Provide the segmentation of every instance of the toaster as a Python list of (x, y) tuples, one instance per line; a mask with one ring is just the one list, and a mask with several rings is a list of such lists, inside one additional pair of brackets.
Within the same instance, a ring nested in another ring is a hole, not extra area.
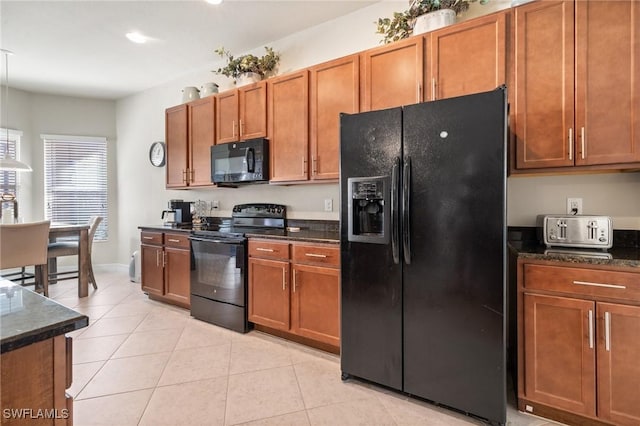
[(539, 240), (547, 246), (589, 248), (608, 249), (612, 247), (613, 243), (612, 217), (604, 216), (572, 215), (539, 215), (537, 218), (537, 228)]

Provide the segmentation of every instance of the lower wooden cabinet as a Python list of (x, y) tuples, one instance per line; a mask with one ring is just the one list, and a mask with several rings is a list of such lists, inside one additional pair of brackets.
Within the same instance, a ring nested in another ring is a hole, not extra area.
[(148, 294), (150, 298), (170, 303), (186, 308), (190, 308), (190, 283), (191, 257), (190, 242), (186, 233), (141, 231), (141, 272), (142, 290)]
[(0, 365), (2, 389), (0, 393), (0, 405), (3, 409), (1, 425), (73, 425), (73, 399), (65, 393), (72, 383), (72, 338), (59, 335), (48, 339), (4, 353), (0, 357)]
[(598, 406), (598, 417), (611, 423), (623, 425), (640, 425), (640, 307), (606, 303), (598, 303), (596, 308), (598, 329), (596, 334), (598, 338), (597, 350)]
[(282, 330), (288, 330), (290, 326), (290, 319), (289, 306), (290, 302), (289, 279), (289, 260), (283, 261), (249, 257), (249, 304), (248, 317), (249, 321)]
[(339, 330), (339, 296), (340, 292), (339, 247), (327, 244), (314, 244), (256, 239), (249, 239), (249, 321), (279, 331), (338, 348), (340, 343)]
[(525, 370), (525, 394), (527, 398), (577, 413), (596, 416), (595, 391), (595, 367), (596, 357), (594, 332), (595, 304), (591, 301), (561, 297), (524, 294), (525, 358), (527, 362)]
[(340, 269), (298, 264), (292, 264), (291, 268), (292, 272), (291, 325), (291, 330), (296, 334), (336, 346), (340, 346), (339, 329), (339, 320), (340, 316), (339, 307), (340, 287), (339, 289)]
[(640, 300), (637, 296), (640, 289), (640, 272), (575, 267), (574, 263), (558, 266), (558, 262), (539, 264), (519, 261), (519, 291), (520, 295), (519, 330), (519, 382), (518, 386), (519, 408), (523, 411), (556, 419), (566, 423), (632, 425), (640, 425), (640, 364), (637, 359), (640, 352)]

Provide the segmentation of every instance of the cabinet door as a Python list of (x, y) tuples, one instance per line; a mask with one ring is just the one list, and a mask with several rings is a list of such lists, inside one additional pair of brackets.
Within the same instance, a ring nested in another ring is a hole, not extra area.
[(191, 258), (189, 250), (178, 249), (165, 247), (165, 297), (180, 303), (186, 306), (190, 305), (190, 284)]
[(266, 137), (267, 133), (267, 109), (266, 105), (267, 101), (266, 93), (267, 89), (266, 80), (261, 82), (245, 86), (239, 89), (239, 129), (240, 139), (243, 140), (262, 137)]
[(577, 147), (576, 165), (586, 165), (640, 162), (640, 1), (576, 1), (576, 28), (577, 34), (576, 47), (576, 116)]
[(640, 363), (638, 357), (640, 353), (640, 307), (603, 303), (597, 303), (598, 325), (598, 416), (603, 420), (619, 425), (640, 425)]
[(506, 34), (507, 18), (505, 13), (499, 13), (434, 32), (426, 37), (427, 49), (427, 76), (426, 83), (428, 94), (424, 97), (432, 100), (459, 96), (493, 90), (497, 87), (506, 83)]
[(183, 104), (167, 109), (165, 113), (165, 129), (166, 151), (166, 188), (172, 188), (185, 187), (187, 186), (188, 148), (188, 120), (187, 105)]
[(573, 122), (574, 118), (574, 1), (541, 1), (514, 8), (515, 18), (515, 82), (514, 109), (516, 148), (516, 168), (520, 169), (573, 166), (575, 156), (573, 142), (575, 135)]
[(207, 186), (212, 185), (211, 176), (211, 171), (210, 148), (215, 142), (215, 117), (214, 112), (215, 98), (210, 96), (188, 104), (189, 114), (189, 159), (190, 163), (189, 182), (189, 186)]
[(151, 246), (142, 244), (141, 247), (141, 285), (143, 291), (153, 295), (162, 296), (164, 293), (164, 287), (163, 250), (161, 246)]
[(232, 142), (239, 140), (238, 121), (239, 96), (237, 90), (230, 90), (217, 95), (216, 124), (216, 144)]
[(362, 111), (370, 111), (417, 103), (422, 100), (423, 60), (423, 37), (413, 37), (412, 38), (390, 44), (386, 46), (369, 50), (363, 53), (363, 100)]
[(289, 262), (253, 258), (249, 258), (249, 280), (248, 317), (249, 321), (276, 329), (289, 330), (290, 325), (289, 266)]
[(340, 113), (359, 113), (359, 55), (353, 55), (326, 63), (312, 68), (310, 78), (310, 126), (311, 178), (315, 180), (330, 179), (339, 179), (339, 173)]
[(525, 395), (527, 399), (554, 407), (590, 416), (595, 416), (595, 341), (594, 330), (595, 304), (591, 301), (559, 297), (524, 294), (524, 313)]
[(293, 333), (336, 346), (340, 346), (340, 322), (339, 299), (340, 295), (339, 282), (340, 273), (338, 269), (294, 264), (292, 268), (292, 283), (291, 326)]
[(272, 181), (292, 181), (307, 180), (308, 174), (308, 71), (299, 72), (268, 80), (269, 129), (270, 173)]

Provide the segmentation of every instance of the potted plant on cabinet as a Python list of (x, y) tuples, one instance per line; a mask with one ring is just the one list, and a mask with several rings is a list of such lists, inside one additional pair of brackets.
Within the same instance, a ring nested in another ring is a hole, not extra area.
[(266, 53), (260, 57), (250, 54), (243, 55), (236, 58), (227, 50), (222, 47), (214, 51), (221, 57), (226, 58), (227, 62), (226, 66), (220, 68), (214, 72), (233, 79), (235, 83), (240, 85), (261, 80), (266, 77), (274, 73), (280, 59), (279, 53), (274, 51), (272, 47), (265, 47)]
[[(402, 12), (394, 12), (393, 18), (379, 18), (377, 22), (377, 33), (384, 35), (382, 43), (388, 43), (406, 38), (412, 35), (418, 34), (437, 29), (450, 24), (455, 23), (455, 19), (458, 14), (469, 9), (470, 4), (478, 0), (410, 0), (408, 9)], [(484, 5), (489, 0), (479, 0), (479, 3)]]

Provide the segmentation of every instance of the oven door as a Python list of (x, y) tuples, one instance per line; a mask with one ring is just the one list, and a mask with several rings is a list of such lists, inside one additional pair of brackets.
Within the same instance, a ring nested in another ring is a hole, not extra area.
[(190, 237), (194, 260), (190, 281), (192, 294), (208, 299), (243, 307), (246, 306), (246, 284), (247, 280), (246, 239), (214, 239), (195, 237)]

